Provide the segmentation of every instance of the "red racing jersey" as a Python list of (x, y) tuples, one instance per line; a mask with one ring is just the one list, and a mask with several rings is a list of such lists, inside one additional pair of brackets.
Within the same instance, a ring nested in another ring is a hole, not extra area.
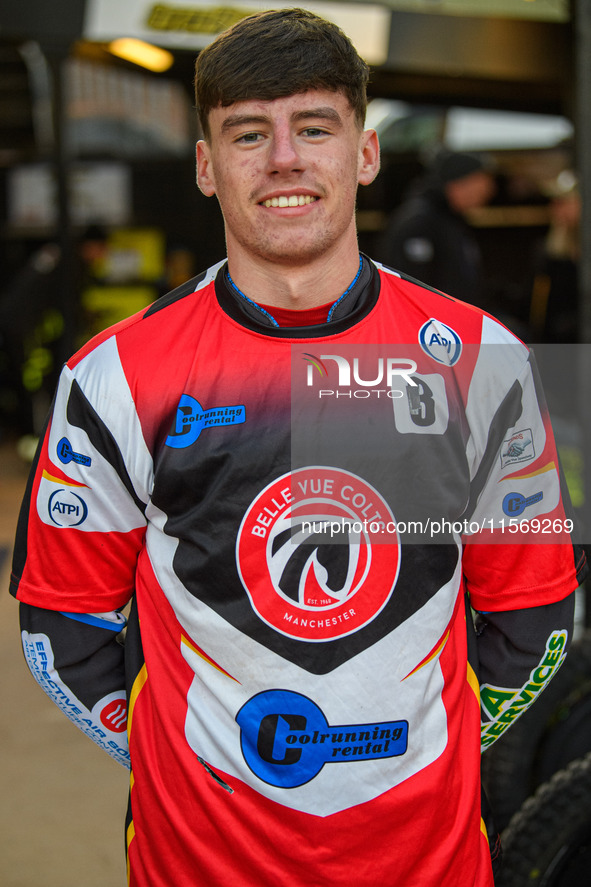
[(362, 274), (327, 323), (308, 328), (280, 328), (254, 304), (233, 293), (223, 263), (88, 343), (65, 367), (22, 513), (15, 555), (14, 591), (25, 604), (70, 613), (107, 613), (135, 600), (128, 635), (128, 731), (132, 778), (128, 831), (129, 878), (132, 887), (239, 884), (243, 887), (329, 887), (389, 885), (492, 887), (490, 856), (480, 809), (480, 711), (478, 681), (467, 658), (465, 592), (477, 610), (527, 609), (563, 599), (579, 585), (554, 441), (529, 350), (497, 322), (480, 311), (364, 259)]

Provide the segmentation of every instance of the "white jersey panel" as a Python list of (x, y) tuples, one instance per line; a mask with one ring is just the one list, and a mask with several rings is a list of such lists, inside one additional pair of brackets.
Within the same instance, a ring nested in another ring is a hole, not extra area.
[[(59, 471), (55, 476), (44, 470), (40, 481), (36, 507), (40, 518), (46, 525), (64, 528), (75, 528), (85, 532), (128, 531), (145, 525), (145, 519), (128, 492), (123, 486), (116, 470), (92, 442), (88, 433), (68, 420), (68, 403), (75, 378), (67, 367), (62, 372), (47, 444), (50, 459)], [(69, 478), (69, 483), (62, 479), (64, 474)]]
[[(323, 817), (374, 798), (428, 766), (443, 752), (447, 741), (447, 717), (442, 699), (444, 680), (437, 660), (445, 644), (440, 628), (451, 621), (460, 581), (460, 566), (451, 580), (420, 609), (394, 631), (329, 674), (319, 676), (286, 661), (235, 628), (185, 589), (172, 568), (178, 541), (158, 532), (165, 519), (150, 505), (146, 543), (156, 577), (186, 634), (181, 645), (181, 653), (195, 674), (187, 697), (186, 738), (193, 751), (213, 768), (235, 776), (279, 804)], [(308, 726), (296, 733), (277, 727), (273, 754), (280, 756), (289, 751), (303, 754), (302, 767), (310, 766), (310, 782), (286, 787), (269, 782), (258, 765), (256, 737), (241, 714), (273, 692), (282, 693), (288, 706), (293, 702)], [(408, 743), (397, 753), (394, 741), (402, 723)], [(346, 760), (352, 763), (343, 779), (338, 764)], [(363, 754), (368, 751), (375, 759), (355, 759), (348, 755)], [(382, 673), (384, 678), (376, 683), (375, 675)], [(249, 767), (249, 747), (254, 766)], [(298, 743), (295, 751), (288, 743)]]
[(153, 487), (153, 461), (145, 441), (132, 394), (119, 357), (116, 337), (113, 336), (101, 344), (75, 368), (74, 375), (90, 404), (94, 408), (114, 437), (120, 450), (129, 475), (133, 482), (136, 495), (144, 502), (148, 503)]
[(545, 442), (545, 434), (528, 363), (528, 349), (498, 324), (485, 317), (483, 321), (483, 342), (478, 352), (478, 356), (471, 381), (467, 400), (466, 413), (471, 433), (466, 450), (470, 457), (471, 479), (475, 476), (487, 446), (491, 425), (491, 419), (500, 407), (516, 380), (526, 386), (522, 400), (522, 405), (526, 412), (521, 414), (517, 426), (530, 423), (534, 424), (542, 446)]

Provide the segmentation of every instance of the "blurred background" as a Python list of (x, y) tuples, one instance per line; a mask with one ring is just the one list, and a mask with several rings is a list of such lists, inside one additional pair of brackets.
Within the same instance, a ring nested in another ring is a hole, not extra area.
[[(204, 0), (0, 0), (0, 567), (5, 590), (18, 506), (35, 444), (45, 419), (61, 364), (94, 333), (149, 304), (159, 296), (225, 256), (222, 221), (216, 202), (203, 197), (195, 186), (194, 145), (199, 136), (191, 85), (196, 54), (220, 31), (248, 13), (282, 5), (237, 1), (218, 6)], [(383, 155), (381, 176), (358, 196), (360, 248), (377, 257), (391, 217), (421, 181), (439, 149), (484, 156), (496, 184), (489, 201), (466, 212), (466, 220), (481, 258), (483, 305), (531, 344), (561, 344), (569, 396), (564, 398), (564, 377), (555, 399), (558, 436), (574, 504), (583, 516), (591, 497), (583, 459), (591, 436), (586, 413), (591, 373), (591, 251), (584, 248), (591, 238), (591, 2), (584, 0), (390, 0), (386, 3), (329, 1), (303, 5), (340, 24), (372, 67), (368, 122), (380, 135)], [(3, 665), (0, 786), (0, 880), (5, 887), (26, 887), (39, 881), (47, 887), (107, 887), (124, 884), (122, 812), (125, 805), (126, 777), (45, 701), (20, 660), (15, 603), (2, 592), (0, 657)], [(583, 631), (589, 621), (583, 592), (578, 619)]]
[[(194, 146), (199, 134), (192, 92), (193, 64), (198, 51), (223, 27), (268, 4), (240, 2), (218, 7), (194, 0), (157, 4), (147, 0), (19, 0), (1, 0), (0, 5), (0, 427), (3, 441), (18, 436), (22, 452), (43, 424), (61, 363), (94, 333), (137, 310), (224, 256), (223, 227), (217, 203), (202, 196), (195, 186)], [(389, 4), (321, 2), (310, 7), (343, 26), (372, 67), (368, 121), (380, 134), (384, 168), (375, 183), (359, 193), (358, 215), (361, 249), (375, 257), (390, 217), (420, 179), (438, 149), (481, 153), (489, 160), (495, 179), (493, 198), (466, 214), (482, 259), (483, 304), (530, 342), (590, 342), (591, 299), (585, 298), (587, 274), (580, 245), (590, 153), (584, 150), (590, 137), (588, 3), (563, 0), (390, 0)], [(548, 237), (558, 225), (561, 254), (550, 269), (547, 259)]]

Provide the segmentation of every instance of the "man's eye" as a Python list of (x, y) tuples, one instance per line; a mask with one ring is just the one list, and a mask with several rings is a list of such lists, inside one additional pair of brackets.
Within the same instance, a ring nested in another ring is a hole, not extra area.
[(327, 135), (326, 130), (318, 127), (308, 127), (304, 130), (303, 134), (308, 137), (318, 137)]
[(248, 132), (250, 133), (245, 133), (240, 136), (236, 139), (237, 142), (248, 143), (253, 143), (257, 141), (261, 138), (261, 134), (256, 132)]

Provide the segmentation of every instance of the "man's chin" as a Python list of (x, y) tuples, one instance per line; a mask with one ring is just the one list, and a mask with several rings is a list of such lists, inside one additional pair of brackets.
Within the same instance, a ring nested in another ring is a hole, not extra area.
[(257, 256), (264, 261), (287, 267), (292, 266), (302, 266), (310, 263), (321, 257), (325, 257), (330, 250), (332, 243), (328, 238), (319, 237), (302, 242), (292, 240), (287, 242), (260, 245), (251, 249), (252, 254)]

